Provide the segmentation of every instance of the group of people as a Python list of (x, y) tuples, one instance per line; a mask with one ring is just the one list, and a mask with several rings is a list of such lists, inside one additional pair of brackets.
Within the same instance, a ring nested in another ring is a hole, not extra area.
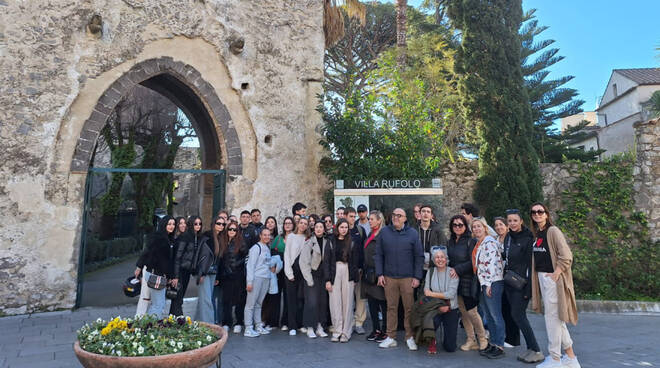
[[(464, 351), (477, 350), (486, 358), (495, 359), (505, 356), (505, 346), (520, 346), (520, 331), (525, 339), (528, 350), (518, 356), (518, 360), (529, 363), (540, 363), (537, 367), (580, 367), (565, 323), (578, 323), (571, 271), (572, 254), (561, 231), (552, 223), (548, 208), (539, 202), (531, 206), (531, 228), (525, 226), (521, 212), (517, 209), (507, 210), (504, 217), (495, 217), (492, 229), (473, 204), (466, 203), (448, 223), (448, 240), (442, 225), (436, 222), (431, 205), (419, 204), (413, 208), (414, 218), (409, 221), (404, 208), (393, 209), (388, 225), (383, 213), (365, 206), (338, 208), (335, 215), (308, 215), (305, 204), (296, 203), (279, 229), (276, 217), (268, 216), (262, 224), (260, 210), (242, 211), (238, 218), (223, 210), (213, 219), (210, 230), (204, 232), (201, 218), (192, 215), (189, 219), (164, 217), (148, 247), (136, 263), (135, 278), (142, 276), (143, 285), (137, 312), (161, 315), (165, 306), (166, 288), (154, 283), (155, 276), (162, 277), (173, 291), (170, 314), (181, 316), (183, 299), (191, 277), (199, 287), (195, 320), (220, 324), (228, 331), (250, 337), (265, 335), (278, 328), (292, 336), (302, 332), (310, 338), (329, 337), (334, 342), (348, 342), (354, 333), (366, 334), (364, 326), (369, 309), (371, 332), (366, 338), (384, 348), (396, 347), (401, 309), (406, 345), (412, 351), (428, 336), (428, 353), (437, 353), (436, 335), (442, 335), (442, 347), (450, 353), (457, 349), (457, 333), (460, 319), (468, 338), (459, 348)], [(534, 311), (545, 312), (549, 355), (544, 357), (526, 315), (526, 309), (531, 300)]]

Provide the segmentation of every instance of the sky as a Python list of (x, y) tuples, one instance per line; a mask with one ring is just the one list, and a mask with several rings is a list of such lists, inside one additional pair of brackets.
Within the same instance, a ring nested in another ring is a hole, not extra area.
[[(537, 9), (535, 15), (541, 25), (549, 26), (547, 30), (539, 35), (539, 40), (552, 38), (556, 41), (553, 45), (565, 59), (551, 67), (549, 78), (558, 78), (568, 75), (574, 75), (574, 79), (565, 86), (578, 90), (580, 99), (585, 100), (584, 111), (595, 110), (613, 69), (660, 67), (660, 51), (656, 50), (660, 45), (660, 30), (657, 19), (660, 12), (660, 0), (523, 0), (523, 8), (527, 10), (533, 8)], [(422, 0), (408, 0), (409, 5), (418, 7)]]

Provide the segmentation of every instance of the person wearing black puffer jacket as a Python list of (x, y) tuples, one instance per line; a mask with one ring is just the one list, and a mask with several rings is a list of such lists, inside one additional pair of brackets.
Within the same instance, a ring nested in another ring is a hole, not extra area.
[(179, 236), (177, 240), (177, 250), (174, 262), (174, 276), (173, 285), (178, 288), (177, 297), (172, 300), (169, 313), (176, 316), (184, 315), (182, 307), (184, 297), (188, 287), (190, 278), (195, 272), (196, 261), (202, 236), (201, 232), (202, 224), (200, 216), (189, 216), (187, 223), (187, 231)]
[(466, 333), (467, 337), (466, 342), (459, 348), (463, 351), (485, 349), (488, 343), (485, 335), (485, 331), (482, 320), (476, 308), (478, 301), (472, 294), (471, 286), (475, 276), (473, 270), (472, 257), (471, 255), (474, 248), (474, 242), (470, 242), (472, 235), (468, 227), (468, 223), (464, 216), (460, 215), (456, 215), (449, 221), (450, 238), (447, 243), (447, 250), (449, 261), (450, 273), (452, 277), (459, 277), (458, 298), (458, 306)]
[[(239, 227), (238, 223), (232, 221), (228, 223), (226, 232), (221, 236), (219, 256), (222, 258), (220, 263), (222, 267), (216, 277), (222, 290), (223, 308), (223, 326), (228, 331), (231, 326), (234, 325), (233, 331), (237, 334), (241, 332), (244, 319), (244, 309), (246, 297), (246, 279), (245, 260), (248, 253), (248, 249), (243, 242), (243, 237), (238, 232)], [(233, 306), (236, 317), (236, 323), (235, 326), (232, 311)]]
[(518, 360), (528, 363), (535, 363), (543, 360), (544, 356), (541, 352), (533, 331), (528, 320), (526, 313), (527, 307), (531, 297), (531, 266), (534, 236), (530, 230), (524, 226), (519, 210), (508, 210), (506, 218), (509, 230), (503, 242), (503, 256), (505, 263), (504, 273), (513, 272), (526, 280), (525, 286), (520, 290), (504, 282), (504, 291), (510, 307), (510, 316), (522, 332), (526, 341), (527, 351), (518, 356)]

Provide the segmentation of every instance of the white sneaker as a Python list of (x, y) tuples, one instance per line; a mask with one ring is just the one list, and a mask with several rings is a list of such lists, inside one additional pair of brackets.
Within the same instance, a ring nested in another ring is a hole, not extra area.
[(235, 325), (233, 329), (233, 333), (238, 334), (240, 334), (242, 330), (242, 326), (240, 325)]
[(273, 328), (269, 325), (267, 325), (263, 327), (265, 330), (269, 331), (269, 332), (273, 330)]
[(581, 366), (577, 358), (577, 356), (574, 358), (567, 357), (569, 356), (565, 354), (561, 357), (560, 363), (561, 361), (562, 367), (569, 368), (581, 368)]
[(535, 367), (538, 368), (559, 368), (563, 367), (562, 362), (558, 360), (554, 360), (551, 356), (547, 356), (544, 361), (540, 364)]
[(322, 338), (324, 338), (328, 336), (328, 334), (323, 330), (322, 326), (319, 325), (316, 330), (316, 335)]
[(291, 329), (290, 331), (289, 329), (289, 336), (296, 336), (297, 332), (295, 329)]
[(513, 348), (514, 346), (506, 342), (505, 342), (503, 346), (505, 347), (503, 348)]
[(308, 338), (317, 338), (317, 336), (314, 332), (313, 328), (309, 327), (311, 328), (307, 328), (307, 334)]
[(418, 347), (416, 343), (415, 342), (413, 337), (411, 337), (406, 340), (407, 347), (408, 345), (409, 350), (414, 351), (418, 350)]
[(256, 328), (256, 332), (261, 335), (265, 335), (270, 334), (270, 331), (261, 326), (259, 326)]
[(306, 327), (302, 327), (298, 330), (302, 333), (307, 333), (307, 329)]
[(222, 326), (226, 333), (229, 333), (229, 326), (225, 325), (223, 326)]
[(358, 335), (362, 335), (366, 333), (365, 329), (361, 326), (356, 325), (355, 327), (355, 331)]
[(281, 328), (281, 331), (286, 331), (288, 330), (288, 326), (287, 325), (283, 325)]
[(251, 327), (246, 327), (245, 331), (243, 335), (246, 337), (258, 337), (261, 335), (256, 331), (250, 326)]
[(386, 338), (386, 339), (381, 342), (378, 346), (381, 348), (389, 348), (396, 347), (397, 345), (397, 341), (389, 337)]

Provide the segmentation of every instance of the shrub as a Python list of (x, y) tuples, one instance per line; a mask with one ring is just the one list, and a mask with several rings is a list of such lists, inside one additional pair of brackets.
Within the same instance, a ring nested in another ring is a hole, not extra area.
[(657, 300), (660, 293), (660, 276), (657, 272), (660, 260), (656, 250), (659, 243), (653, 244), (648, 234), (648, 225), (644, 214), (634, 210), (633, 191), (633, 168), (635, 159), (632, 153), (613, 157), (603, 162), (589, 164), (577, 163), (576, 180), (568, 190), (563, 193), (562, 199), (563, 209), (558, 214), (558, 225), (563, 230), (572, 246), (574, 255), (573, 270), (576, 292), (579, 297), (594, 299), (627, 300)]

